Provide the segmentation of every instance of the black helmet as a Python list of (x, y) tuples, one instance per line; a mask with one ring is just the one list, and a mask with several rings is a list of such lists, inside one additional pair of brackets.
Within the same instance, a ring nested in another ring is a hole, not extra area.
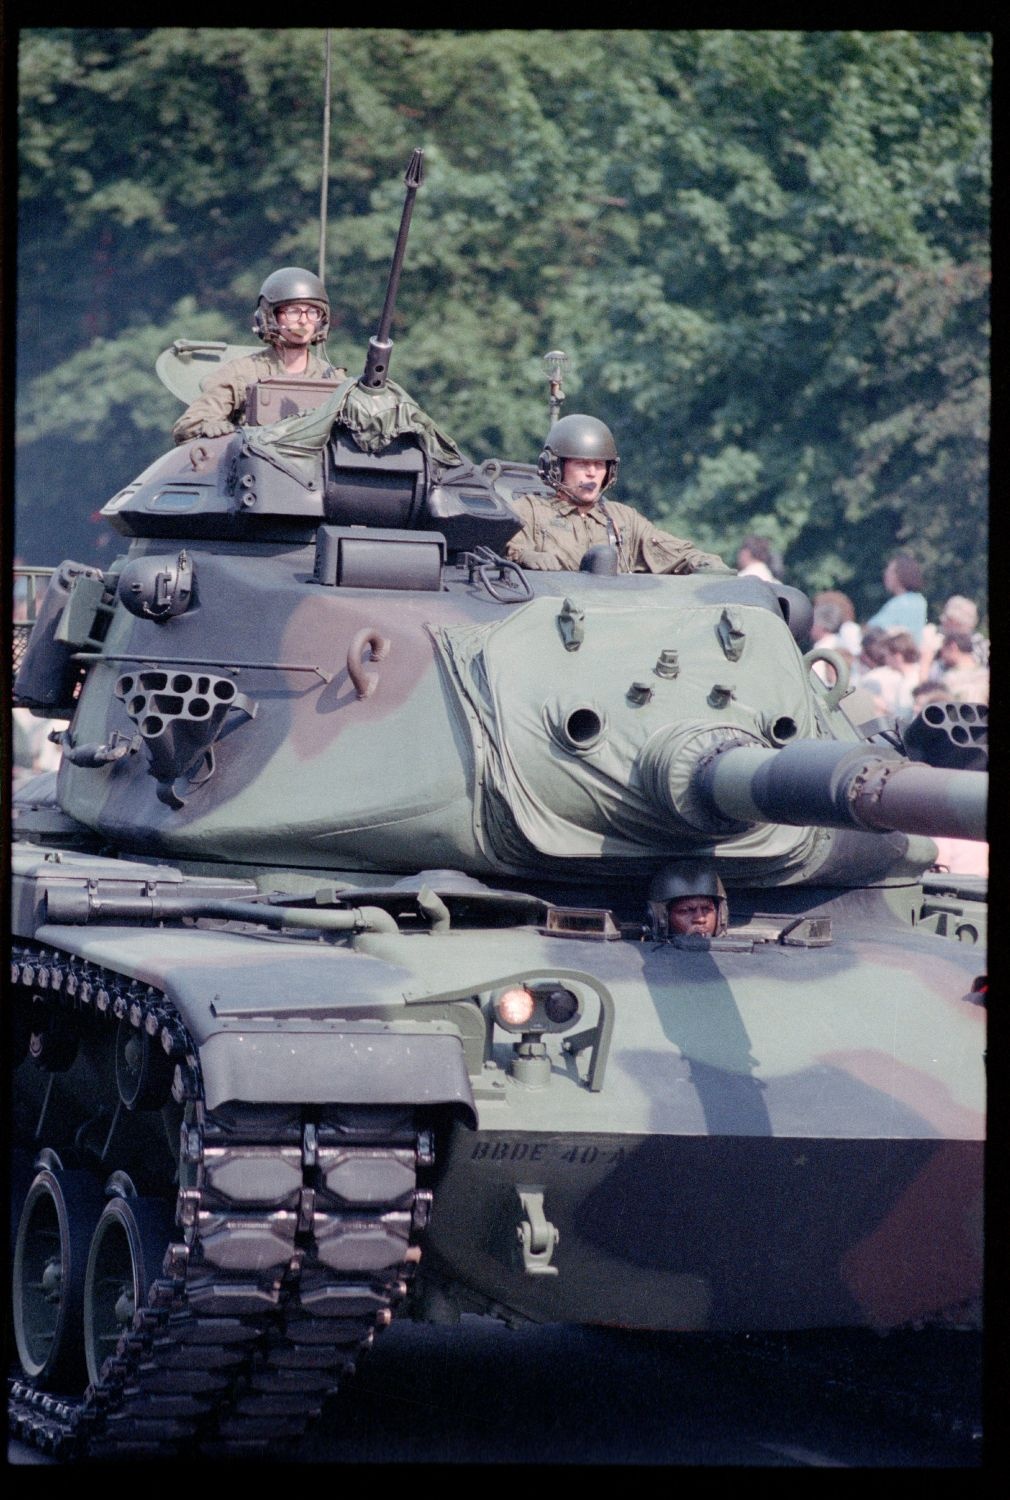
[(620, 462), (612, 432), (603, 422), (589, 415), (573, 413), (561, 418), (553, 424), (548, 433), (538, 461), (538, 473), (545, 482), (555, 489), (561, 486), (563, 478), (563, 463), (564, 459), (605, 460), (607, 467), (601, 494), (616, 481)]
[(716, 937), (725, 934), (728, 926), (728, 901), (725, 889), (712, 862), (703, 860), (682, 860), (664, 866), (653, 879), (649, 887), (648, 900), (654, 933), (658, 937), (668, 937), (668, 906), (671, 901), (690, 896), (710, 896), (716, 903)]
[(288, 302), (307, 302), (320, 307), (323, 313), (311, 340), (313, 344), (323, 342), (328, 335), (330, 307), (325, 289), (320, 279), (310, 271), (296, 267), (284, 267), (270, 274), (262, 284), (254, 317), (253, 329), (264, 342), (275, 344), (283, 342), (283, 335), (276, 319), (276, 308)]

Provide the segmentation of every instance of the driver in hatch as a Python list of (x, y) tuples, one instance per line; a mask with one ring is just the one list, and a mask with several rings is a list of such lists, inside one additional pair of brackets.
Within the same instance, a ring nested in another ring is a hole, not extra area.
[(713, 865), (705, 861), (681, 861), (667, 866), (658, 873), (650, 884), (648, 901), (651, 930), (657, 939), (704, 938), (723, 936), (728, 928), (728, 902), (725, 889)]
[(523, 528), (505, 546), (506, 557), (528, 570), (579, 570), (589, 549), (602, 546), (616, 550), (616, 572), (682, 573), (707, 572), (732, 572), (718, 556), (701, 552), (693, 544), (659, 529), (630, 506), (602, 499), (605, 491), (615, 482), (620, 462), (612, 433), (604, 423), (586, 414), (570, 414), (553, 423), (538, 461), (538, 472), (552, 493), (534, 492), (516, 497), (512, 502)]
[(297, 267), (284, 267), (272, 273), (262, 284), (252, 329), (269, 347), (263, 352), (229, 361), (207, 378), (204, 390), (175, 423), (172, 434), (175, 443), (230, 434), (244, 421), (248, 388), (264, 378), (289, 377), (328, 381), (335, 384), (346, 378), (346, 370), (332, 365), (312, 353), (312, 345), (324, 343), (329, 331), (330, 307), (323, 283), (313, 273)]

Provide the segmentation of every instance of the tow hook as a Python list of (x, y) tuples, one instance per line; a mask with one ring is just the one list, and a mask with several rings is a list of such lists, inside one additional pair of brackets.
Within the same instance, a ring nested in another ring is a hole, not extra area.
[(558, 1268), (550, 1263), (560, 1238), (560, 1231), (547, 1220), (544, 1211), (544, 1189), (516, 1186), (515, 1191), (519, 1201), (520, 1219), (516, 1229), (516, 1239), (525, 1273), (529, 1275), (558, 1275)]

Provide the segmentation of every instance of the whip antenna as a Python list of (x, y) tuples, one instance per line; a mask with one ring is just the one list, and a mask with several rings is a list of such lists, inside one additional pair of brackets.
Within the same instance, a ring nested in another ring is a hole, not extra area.
[(325, 35), (324, 99), (323, 120), (322, 169), (320, 204), (320, 219), (318, 269), (319, 280), (325, 285), (326, 236), (330, 132), (331, 77), (331, 31), (327, 28)]

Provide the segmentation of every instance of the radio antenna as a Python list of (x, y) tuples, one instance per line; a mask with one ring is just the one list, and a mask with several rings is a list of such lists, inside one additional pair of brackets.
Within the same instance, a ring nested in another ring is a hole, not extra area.
[(328, 185), (330, 134), (331, 90), (331, 30), (326, 28), (325, 37), (324, 100), (323, 119), (322, 172), (320, 203), (320, 216), (318, 274), (320, 280), (325, 286), (326, 238)]

